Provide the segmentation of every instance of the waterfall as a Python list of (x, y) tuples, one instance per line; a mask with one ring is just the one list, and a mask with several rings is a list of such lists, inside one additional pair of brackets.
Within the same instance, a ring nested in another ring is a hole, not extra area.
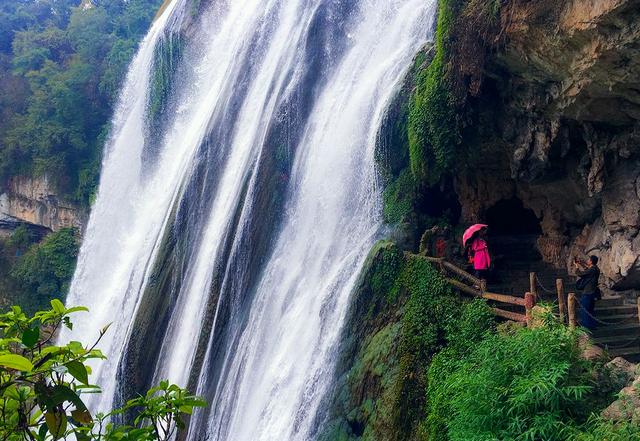
[[(220, 0), (203, 2), (196, 11), (191, 0), (174, 0), (157, 18), (132, 63), (119, 100), (103, 162), (101, 181), (67, 302), (90, 307), (91, 315), (77, 317), (74, 328), (61, 336), (88, 342), (105, 323), (114, 322), (99, 345), (109, 360), (94, 364), (92, 378), (104, 387), (102, 393), (87, 400), (92, 410), (103, 410), (164, 378), (192, 389), (211, 403), (191, 418), (188, 438), (242, 441), (311, 439), (318, 410), (331, 382), (337, 346), (350, 295), (362, 263), (381, 230), (381, 201), (373, 153), (383, 115), (413, 57), (430, 35), (436, 0)], [(157, 62), (174, 44), (180, 54), (169, 63)], [(157, 98), (158, 77), (170, 92)]]

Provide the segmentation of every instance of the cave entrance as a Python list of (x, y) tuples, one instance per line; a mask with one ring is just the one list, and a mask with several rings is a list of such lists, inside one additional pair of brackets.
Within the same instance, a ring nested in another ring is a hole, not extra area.
[(486, 222), (489, 226), (489, 233), (493, 236), (539, 236), (542, 232), (540, 222), (533, 210), (525, 207), (520, 199), (516, 198), (499, 200), (496, 204), (487, 210), (485, 216)]
[[(525, 207), (521, 200), (517, 198), (499, 200), (495, 205), (488, 209), (485, 214), (485, 220), (489, 227), (489, 245), (496, 258), (497, 266), (504, 270), (508, 270), (515, 265), (519, 265), (525, 268), (530, 268), (542, 260), (537, 244), (537, 239), (542, 233), (540, 221), (532, 210)], [(506, 281), (514, 276), (513, 275), (504, 276)]]

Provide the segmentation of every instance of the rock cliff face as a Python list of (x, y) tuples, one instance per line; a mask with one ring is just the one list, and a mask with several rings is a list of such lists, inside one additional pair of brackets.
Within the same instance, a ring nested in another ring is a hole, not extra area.
[(21, 223), (26, 223), (41, 226), (53, 231), (57, 231), (66, 227), (75, 227), (82, 230), (87, 220), (87, 214), (84, 210), (60, 200), (46, 176), (39, 178), (12, 178), (6, 188), (6, 192), (0, 195), (0, 215), (5, 221), (6, 228), (10, 229), (12, 225), (17, 225)]
[[(640, 133), (640, 0), (574, 0), (565, 2), (512, 0), (503, 4), (499, 18), (500, 25), (493, 48), (485, 60), (482, 87), (469, 88), (468, 108), (472, 106), (479, 135), (473, 141), (471, 164), (455, 174), (455, 190), (462, 206), (462, 222), (486, 220), (487, 214), (502, 200), (518, 199), (539, 218), (542, 233), (537, 242), (544, 259), (559, 266), (569, 266), (575, 255), (594, 254), (599, 256), (608, 287), (619, 290), (640, 288), (640, 158), (638, 146)], [(505, 211), (497, 214), (508, 217), (514, 214)]]

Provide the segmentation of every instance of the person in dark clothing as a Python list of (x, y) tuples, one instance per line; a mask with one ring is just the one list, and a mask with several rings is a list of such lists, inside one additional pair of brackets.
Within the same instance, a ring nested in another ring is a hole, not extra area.
[(600, 273), (598, 266), (598, 257), (593, 255), (589, 257), (586, 263), (582, 262), (577, 259), (573, 262), (576, 268), (576, 273), (579, 277), (575, 287), (581, 291), (580, 300), (580, 325), (590, 330), (595, 330), (597, 323), (593, 317), (595, 312), (595, 301), (601, 298), (601, 296), (598, 284)]

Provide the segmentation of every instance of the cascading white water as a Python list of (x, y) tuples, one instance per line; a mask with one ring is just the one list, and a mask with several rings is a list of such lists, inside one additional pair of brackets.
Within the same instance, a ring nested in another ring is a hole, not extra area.
[[(145, 140), (145, 113), (155, 46), (187, 10), (188, 0), (174, 0), (156, 21), (133, 63), (122, 93), (104, 163), (100, 186), (67, 303), (91, 308), (91, 320), (77, 320), (74, 330), (62, 336), (87, 340), (103, 324), (115, 322), (100, 346), (110, 360), (94, 367), (95, 380), (104, 386), (102, 394), (90, 404), (93, 409), (109, 408), (116, 394), (118, 365), (129, 340), (159, 250), (189, 181), (203, 166), (198, 153), (213, 130), (218, 136), (215, 146), (221, 153), (215, 169), (216, 181), (214, 194), (197, 195), (209, 201), (197, 242), (191, 246), (168, 323), (158, 363), (148, 369), (185, 387), (190, 375), (197, 380), (198, 391), (210, 401), (210, 407), (193, 418), (189, 438), (240, 441), (308, 439), (313, 432), (314, 417), (331, 380), (334, 357), (351, 290), (364, 259), (380, 228), (380, 197), (376, 182), (374, 150), (382, 116), (414, 54), (427, 39), (435, 10), (435, 0), (275, 0), (215, 1), (201, 18), (188, 59), (190, 78), (178, 95), (175, 113), (169, 115), (153, 166), (143, 173), (142, 151)], [(246, 274), (231, 262), (243, 261), (251, 223), (261, 221), (253, 203), (261, 189), (260, 162), (269, 147), (269, 136), (284, 107), (300, 90), (312, 91), (307, 115), (287, 151), (295, 155), (288, 179), (281, 225), (275, 230), (255, 284), (240, 289)], [(204, 324), (212, 328), (202, 365), (194, 365), (197, 338), (205, 331)], [(321, 51), (324, 59), (317, 78), (308, 73), (308, 62)], [(321, 14), (326, 23), (337, 23), (320, 36), (315, 26)], [(205, 309), (213, 297), (214, 322), (205, 321)], [(222, 288), (211, 298), (213, 275), (220, 277)], [(223, 324), (226, 338), (217, 341)]]

